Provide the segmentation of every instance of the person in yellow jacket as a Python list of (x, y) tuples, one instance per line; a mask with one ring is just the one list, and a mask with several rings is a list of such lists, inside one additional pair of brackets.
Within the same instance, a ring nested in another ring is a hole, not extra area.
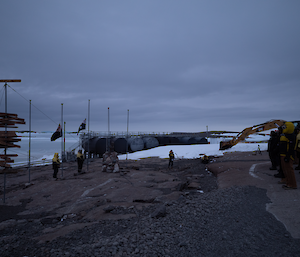
[(79, 150), (77, 154), (77, 159), (78, 169), (78, 173), (81, 173), (82, 171), (83, 164), (84, 160), (84, 157), (82, 153), (82, 150)]
[(296, 137), (295, 152), (297, 156), (298, 160), (298, 166), (294, 169), (296, 170), (300, 170), (300, 127), (298, 123), (297, 129), (296, 127), (295, 131), (297, 135)]
[(281, 180), (281, 183), (286, 183), (283, 186), (284, 189), (297, 189), (297, 184), (293, 167), (295, 143), (296, 140), (294, 132), (294, 126), (292, 122), (285, 122), (285, 123), (282, 127), (282, 133), (280, 137), (280, 143), (279, 147), (280, 151), (280, 156), (282, 168), (285, 175), (285, 178)]
[(52, 163), (54, 172), (53, 174), (53, 178), (57, 179), (57, 176), (58, 170), (60, 166), (59, 154), (57, 153), (55, 153), (54, 156), (53, 160), (52, 158)]
[(169, 155), (169, 163), (168, 167), (171, 168), (173, 167), (173, 162), (175, 157), (173, 152), (174, 151), (170, 150)]

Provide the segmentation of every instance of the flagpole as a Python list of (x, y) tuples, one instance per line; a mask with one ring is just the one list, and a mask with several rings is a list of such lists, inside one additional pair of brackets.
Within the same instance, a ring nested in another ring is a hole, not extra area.
[(110, 127), (110, 119), (109, 110), (109, 106), (108, 108), (108, 131), (106, 143), (106, 151), (109, 152), (109, 144), (108, 139), (109, 141)]
[(66, 122), (64, 122), (64, 145), (63, 150), (65, 155), (65, 132)]
[(129, 123), (129, 108), (127, 111), (127, 133), (126, 148), (126, 160), (127, 162), (128, 154), (128, 137)]
[(28, 164), (28, 168), (29, 182), (30, 184), (30, 168), (31, 162), (30, 164), (31, 158), (31, 100), (29, 100), (30, 105), (29, 106), (29, 149)]
[(90, 135), (89, 131), (90, 127), (89, 128), (90, 122), (90, 98), (88, 101), (88, 149), (87, 164), (87, 173), (89, 169), (89, 162), (90, 146)]
[[(5, 169), (6, 171), (6, 166), (7, 156), (6, 158), (7, 152), (7, 143), (5, 146), (4, 153), (5, 159), (4, 176), (4, 182), (3, 199), (3, 203), (5, 203), (6, 186), (6, 174)], [(7, 84), (6, 82), (4, 86), (5, 88), (5, 114), (7, 114)], [(5, 134), (7, 134), (7, 122), (5, 122)], [(6, 119), (9, 116), (5, 116)]]
[[(62, 137), (61, 142), (61, 169), (62, 173), (61, 176), (63, 179), (63, 160), (64, 162), (63, 157), (64, 157), (63, 154), (63, 149), (64, 139), (62, 136), (61, 139)], [(61, 126), (63, 126), (63, 103), (61, 103)], [(62, 127), (61, 129), (61, 134), (62, 132)]]

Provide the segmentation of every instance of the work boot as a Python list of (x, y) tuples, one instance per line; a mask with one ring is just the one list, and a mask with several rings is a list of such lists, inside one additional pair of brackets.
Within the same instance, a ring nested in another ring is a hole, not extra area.
[(295, 167), (295, 170), (300, 170), (300, 166), (296, 166), (298, 167)]
[(273, 170), (277, 170), (277, 168), (275, 167), (271, 167), (268, 169)]
[(279, 178), (284, 178), (285, 177), (284, 174), (283, 174), (279, 172), (280, 173), (274, 174), (274, 177)]

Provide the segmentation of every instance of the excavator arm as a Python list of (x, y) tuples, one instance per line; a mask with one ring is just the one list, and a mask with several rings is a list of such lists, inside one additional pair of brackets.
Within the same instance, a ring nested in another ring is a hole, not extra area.
[(250, 127), (246, 128), (230, 141), (221, 141), (220, 144), (220, 150), (225, 150), (230, 148), (242, 141), (246, 139), (249, 135), (260, 132), (265, 131), (272, 129), (277, 128), (283, 125), (286, 121), (282, 120), (271, 120), (271, 121)]

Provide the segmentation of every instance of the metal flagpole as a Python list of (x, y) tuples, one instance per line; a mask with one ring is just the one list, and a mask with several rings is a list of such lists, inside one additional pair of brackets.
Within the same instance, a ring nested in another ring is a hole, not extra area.
[[(6, 173), (5, 171), (6, 167), (4, 167), (4, 188), (3, 199), (3, 203), (5, 203), (5, 199), (6, 187)], [(4, 86), (5, 88), (5, 112), (7, 115), (7, 84), (6, 82)], [(7, 150), (6, 146), (5, 144), (4, 154), (5, 158), (6, 158)], [(5, 134), (7, 134), (7, 122), (5, 122)], [(8, 116), (5, 116), (5, 120), (7, 117)], [(5, 160), (5, 166), (6, 164), (6, 159)]]
[[(63, 150), (64, 139), (62, 135), (61, 136), (62, 140), (61, 138), (61, 169), (62, 173), (61, 176), (63, 179), (63, 160), (64, 162), (63, 157), (64, 157)], [(62, 134), (63, 119), (63, 103), (61, 103), (61, 132)]]
[(127, 111), (127, 133), (126, 148), (126, 161), (128, 158), (128, 137), (129, 123), (129, 108)]
[(31, 100), (29, 100), (30, 105), (29, 106), (29, 148), (28, 163), (28, 168), (29, 182), (30, 184), (30, 168), (31, 162), (30, 164), (31, 158)]
[(66, 122), (64, 122), (64, 143), (63, 150), (65, 156), (65, 134)]
[(110, 132), (110, 119), (109, 110), (109, 106), (108, 109), (108, 131), (106, 143), (106, 151), (109, 152), (109, 141), (108, 143)]
[(90, 121), (90, 98), (88, 101), (88, 149), (87, 164), (87, 171), (88, 173), (89, 165), (89, 160), (90, 148), (89, 150), (90, 144), (90, 133), (89, 131), (90, 127), (89, 129)]

